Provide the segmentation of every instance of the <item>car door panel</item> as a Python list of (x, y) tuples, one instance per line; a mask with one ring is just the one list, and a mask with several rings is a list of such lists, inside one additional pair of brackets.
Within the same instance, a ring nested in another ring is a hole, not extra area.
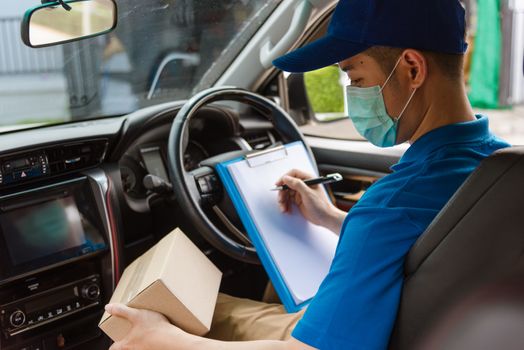
[(340, 140), (308, 136), (306, 139), (311, 147), (316, 159), (321, 175), (337, 172), (343, 175), (343, 181), (329, 185), (330, 194), (335, 204), (341, 209), (346, 211), (355, 205), (369, 187), (374, 183), (391, 172), (390, 168), (393, 164), (397, 163), (407, 148), (407, 145), (401, 145), (396, 147), (383, 149), (374, 146), (368, 142), (360, 141)]

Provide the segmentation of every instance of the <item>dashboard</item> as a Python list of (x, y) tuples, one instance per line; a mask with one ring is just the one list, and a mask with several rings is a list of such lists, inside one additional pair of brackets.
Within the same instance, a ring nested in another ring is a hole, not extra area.
[[(64, 348), (79, 349), (108, 348), (109, 342), (96, 325), (124, 267), (173, 227), (182, 223), (173, 194), (148, 185), (145, 179), (150, 175), (167, 184), (171, 181), (167, 161), (167, 142), (173, 120), (180, 107), (181, 103), (170, 103), (141, 110), (127, 116), (71, 123), (3, 134), (0, 146), (0, 348), (5, 350), (26, 349), (60, 349)], [(270, 120), (249, 107), (213, 104), (201, 109), (190, 122), (183, 166), (188, 171), (197, 168), (203, 160), (228, 151), (264, 149), (281, 141)]]
[[(228, 107), (214, 107), (202, 108), (191, 122), (189, 128), (189, 137), (184, 155), (184, 165), (186, 172), (196, 169), (203, 160), (226, 152), (242, 150), (258, 150), (266, 148), (276, 143), (278, 136), (268, 120), (256, 115), (247, 113), (241, 116)], [(140, 201), (145, 199), (152, 193), (144, 186), (143, 179), (148, 175), (154, 175), (167, 182), (169, 181), (169, 171), (167, 165), (167, 142), (171, 125), (171, 119), (144, 132), (133, 142), (129, 146), (120, 159), (119, 164), (124, 192), (131, 205), (136, 207)]]

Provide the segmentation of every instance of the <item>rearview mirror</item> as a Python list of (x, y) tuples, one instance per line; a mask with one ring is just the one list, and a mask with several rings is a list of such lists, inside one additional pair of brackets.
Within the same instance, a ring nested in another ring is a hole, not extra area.
[(64, 43), (104, 34), (112, 30), (116, 27), (117, 19), (117, 8), (114, 0), (78, 0), (62, 1), (57, 1), (45, 3), (27, 11), (22, 22), (22, 39), (25, 44), (31, 47), (41, 47)]

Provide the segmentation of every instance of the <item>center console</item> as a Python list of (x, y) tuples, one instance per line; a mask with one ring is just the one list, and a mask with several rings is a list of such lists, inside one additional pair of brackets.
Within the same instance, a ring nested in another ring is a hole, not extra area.
[(102, 170), (93, 170), (82, 175), (63, 181), (23, 190), (13, 191), (0, 197), (0, 350), (25, 349), (29, 350), (76, 349), (82, 344), (102, 337), (96, 325), (114, 286), (115, 259), (113, 245), (114, 239), (106, 199), (108, 181)]

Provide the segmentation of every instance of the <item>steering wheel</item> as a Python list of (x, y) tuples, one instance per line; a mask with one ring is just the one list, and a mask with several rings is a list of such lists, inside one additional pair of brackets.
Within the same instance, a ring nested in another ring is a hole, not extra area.
[(242, 89), (231, 87), (220, 87), (207, 89), (197, 94), (185, 103), (176, 116), (171, 127), (168, 143), (168, 166), (170, 178), (176, 198), (184, 215), (195, 229), (213, 246), (230, 257), (245, 262), (258, 264), (259, 260), (255, 248), (250, 244), (248, 239), (233, 239), (232, 236), (240, 236), (231, 225), (224, 225), (226, 229), (221, 229), (208, 217), (207, 210), (216, 204), (216, 199), (223, 195), (224, 190), (219, 177), (215, 171), (215, 165), (255, 151), (236, 151), (224, 153), (202, 161), (196, 169), (187, 172), (184, 166), (184, 156), (189, 140), (189, 123), (198, 110), (208, 104), (219, 101), (233, 101), (247, 104), (254, 108), (267, 118), (272, 124), (284, 143), (296, 141), (302, 141), (316, 166), (313, 155), (303, 136), (295, 123), (283, 109), (270, 100), (258, 94)]

